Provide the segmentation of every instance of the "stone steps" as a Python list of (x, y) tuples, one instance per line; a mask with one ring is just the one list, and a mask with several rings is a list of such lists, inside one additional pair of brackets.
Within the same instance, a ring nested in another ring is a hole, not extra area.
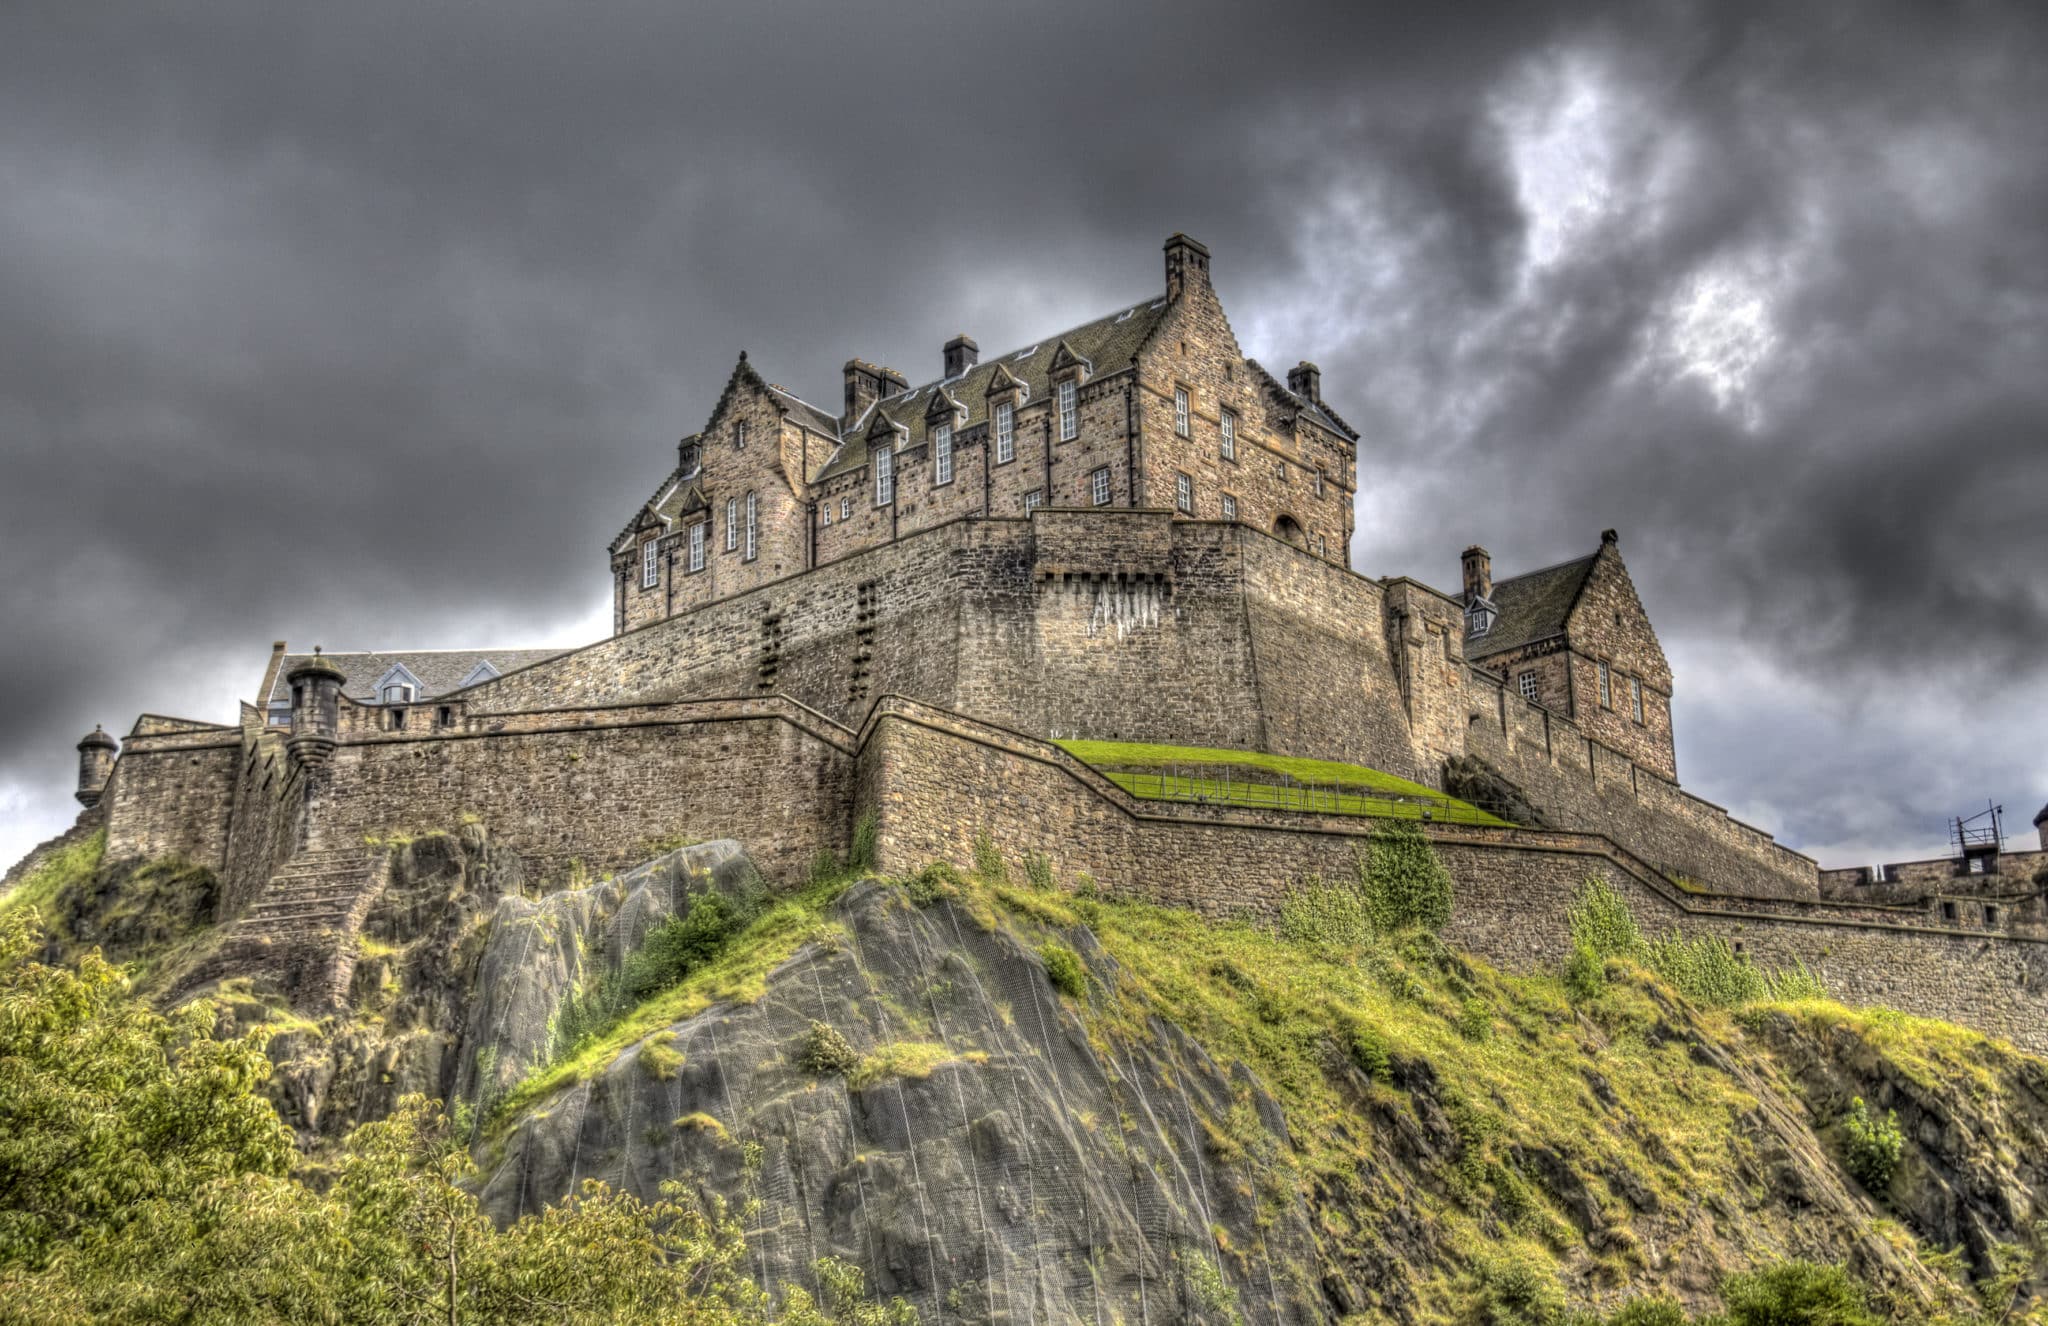
[(286, 994), (295, 1008), (316, 1013), (342, 1007), (357, 958), (357, 938), (364, 918), (388, 880), (388, 856), (360, 848), (303, 850), (273, 875), (244, 913), (230, 924), (215, 955), (185, 983), (188, 990), (224, 978), (245, 976)]

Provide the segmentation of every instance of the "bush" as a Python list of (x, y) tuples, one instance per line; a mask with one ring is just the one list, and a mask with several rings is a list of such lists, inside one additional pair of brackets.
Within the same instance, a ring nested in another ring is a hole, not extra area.
[(1644, 941), (1631, 910), (1623, 897), (1604, 877), (1588, 875), (1581, 885), (1568, 912), (1571, 937), (1575, 946), (1585, 948), (1596, 958), (1639, 956), (1644, 948)]
[(1856, 1097), (1844, 1122), (1846, 1148), (1845, 1163), (1852, 1175), (1872, 1193), (1882, 1193), (1888, 1188), (1902, 1154), (1903, 1138), (1895, 1111), (1888, 1111), (1884, 1120), (1875, 1119), (1861, 1097)]
[(1377, 1031), (1353, 1020), (1343, 1027), (1344, 1046), (1352, 1063), (1369, 1078), (1381, 1081), (1389, 1079), (1391, 1068), (1391, 1059), (1385, 1040)]
[(1371, 836), (1369, 854), (1357, 864), (1366, 911), (1376, 929), (1385, 934), (1415, 926), (1435, 932), (1450, 918), (1453, 898), (1451, 879), (1425, 836), (1413, 825), (1399, 822), (1380, 825)]
[(1673, 1299), (1660, 1297), (1656, 1298), (1637, 1298), (1626, 1304), (1606, 1320), (1605, 1326), (1687, 1326), (1688, 1319), (1681, 1305)]
[(1879, 1319), (1869, 1312), (1862, 1289), (1840, 1266), (1824, 1266), (1801, 1261), (1788, 1261), (1761, 1271), (1729, 1277), (1721, 1288), (1727, 1326), (1879, 1326)]
[(1564, 1319), (1564, 1296), (1552, 1273), (1533, 1261), (1511, 1256), (1482, 1261), (1473, 1268), (1475, 1289), (1470, 1320), (1493, 1326), (1549, 1326)]
[(920, 907), (930, 906), (945, 898), (957, 896), (965, 881), (959, 871), (948, 862), (936, 861), (926, 865), (919, 873), (905, 881), (905, 888), (914, 904)]
[(751, 918), (751, 910), (715, 892), (700, 893), (685, 914), (669, 916), (649, 931), (640, 949), (629, 957), (621, 969), (620, 984), (626, 996), (636, 1003), (677, 984), (717, 956)]
[(847, 860), (848, 870), (858, 873), (875, 870), (878, 857), (878, 826), (875, 812), (869, 811), (859, 816), (855, 823)]
[(984, 882), (993, 885), (1000, 885), (1007, 882), (1007, 868), (1003, 858), (993, 839), (985, 830), (976, 834), (973, 845), (974, 871)]
[(823, 1022), (813, 1020), (797, 1053), (796, 1063), (801, 1070), (814, 1076), (824, 1077), (847, 1074), (860, 1063), (860, 1057), (846, 1039), (835, 1028)]
[(1027, 880), (1032, 888), (1041, 891), (1051, 891), (1055, 886), (1055, 876), (1052, 862), (1046, 854), (1035, 852), (1026, 852), (1023, 862)]
[(1795, 960), (1793, 967), (1776, 969), (1766, 974), (1765, 979), (1770, 1000), (1785, 1002), (1826, 999), (1828, 992), (1822, 978), (1801, 960)]
[(1321, 949), (1350, 949), (1359, 947), (1370, 937), (1371, 929), (1362, 896), (1357, 888), (1347, 884), (1329, 885), (1318, 875), (1307, 876), (1283, 898), (1280, 909), (1278, 929), (1283, 939)]
[(1564, 979), (1568, 995), (1575, 1002), (1583, 1002), (1598, 997), (1605, 985), (1604, 961), (1591, 946), (1583, 942), (1575, 942), (1572, 956), (1567, 962)]
[(1493, 1020), (1491, 1007), (1481, 998), (1473, 997), (1465, 1000), (1461, 1006), (1456, 1025), (1461, 1035), (1467, 1040), (1482, 1042), (1490, 1039), (1493, 1031)]
[(1766, 994), (1762, 973), (1717, 935), (1688, 941), (1674, 932), (1651, 944), (1646, 955), (1652, 968), (1684, 997), (1699, 1005), (1729, 1007), (1756, 1001)]
[(1054, 987), (1070, 997), (1080, 999), (1086, 996), (1087, 976), (1081, 960), (1073, 950), (1056, 942), (1049, 941), (1038, 950), (1044, 963), (1048, 979)]

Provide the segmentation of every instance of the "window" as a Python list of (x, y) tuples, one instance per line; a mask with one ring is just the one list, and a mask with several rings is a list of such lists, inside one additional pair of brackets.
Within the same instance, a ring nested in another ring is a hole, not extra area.
[(1495, 619), (1495, 612), (1486, 600), (1475, 598), (1466, 608), (1466, 629), (1468, 635), (1475, 638), (1489, 634)]
[(840, 516), (842, 521), (846, 520), (851, 518), (852, 501), (850, 497), (844, 497), (841, 502)]
[(1221, 454), (1224, 460), (1236, 461), (1236, 414), (1227, 408), (1220, 412), (1221, 436)]
[(1537, 673), (1531, 669), (1518, 673), (1518, 688), (1523, 699), (1532, 702), (1536, 702), (1538, 698), (1538, 682)]
[(875, 456), (875, 490), (874, 501), (877, 506), (888, 505), (893, 501), (893, 452), (885, 445)]
[(1599, 701), (1602, 707), (1612, 709), (1611, 673), (1608, 663), (1602, 662), (1597, 664), (1598, 689)]
[(389, 730), (401, 730), (405, 729), (406, 711), (403, 709), (390, 710), (387, 716)]
[(1957, 908), (1955, 903), (1951, 901), (1943, 901), (1941, 907), (1942, 919), (1947, 922), (1954, 922), (1957, 918)]
[(413, 687), (409, 684), (403, 683), (392, 683), (383, 687), (382, 698), (385, 703), (403, 703), (410, 702), (414, 697)]
[(1998, 907), (1988, 904), (1983, 907), (1983, 917), (1985, 926), (1992, 926), (1998, 924)]
[(1315, 552), (1317, 556), (1322, 557), (1327, 555), (1326, 543), (1325, 536), (1318, 534), (1315, 538)]
[(738, 505), (737, 498), (729, 498), (726, 505), (725, 526), (725, 550), (731, 552), (737, 548), (738, 528)]
[(1319, 467), (1314, 471), (1313, 490), (1314, 495), (1319, 498), (1323, 496), (1325, 491), (1325, 478), (1323, 470)]
[(1189, 394), (1186, 388), (1175, 387), (1175, 433), (1186, 438), (1190, 434), (1189, 419)]
[(995, 419), (996, 445), (996, 459), (998, 464), (1008, 463), (1014, 459), (1014, 404), (1006, 400), (997, 407)]
[(1095, 469), (1091, 476), (1091, 499), (1094, 506), (1108, 506), (1111, 500), (1110, 479), (1110, 470), (1106, 467)]
[(733, 427), (733, 442), (736, 450), (743, 450), (746, 444), (746, 425), (744, 420), (735, 420)]
[(744, 560), (753, 561), (758, 553), (757, 495), (750, 491), (746, 496), (746, 534)]
[(1642, 684), (1639, 678), (1631, 677), (1629, 683), (1632, 714), (1635, 722), (1641, 724), (1645, 722), (1645, 713)]
[(658, 540), (650, 539), (643, 544), (643, 553), (641, 582), (642, 588), (654, 587), (658, 582), (659, 571)]
[(1193, 514), (1193, 482), (1190, 476), (1179, 472), (1176, 476), (1176, 509), (1185, 514)]
[(452, 706), (439, 706), (437, 713), (438, 725), (442, 727), (452, 727), (454, 723), (454, 712)]
[(953, 477), (953, 451), (952, 428), (950, 424), (941, 424), (936, 430), (934, 441), (935, 485), (949, 484)]
[(1023, 510), (1027, 516), (1043, 504), (1043, 489), (1032, 489), (1023, 496)]
[(821, 524), (829, 527), (833, 522), (833, 508), (831, 503), (827, 501), (821, 505)]
[(1221, 500), (1222, 518), (1227, 521), (1235, 521), (1238, 516), (1237, 500), (1234, 496), (1226, 493), (1222, 495)]
[(699, 521), (691, 525), (689, 535), (688, 570), (693, 573), (702, 571), (705, 565), (706, 521)]
[(1077, 388), (1072, 378), (1059, 383), (1057, 397), (1059, 420), (1059, 440), (1074, 440), (1077, 433)]

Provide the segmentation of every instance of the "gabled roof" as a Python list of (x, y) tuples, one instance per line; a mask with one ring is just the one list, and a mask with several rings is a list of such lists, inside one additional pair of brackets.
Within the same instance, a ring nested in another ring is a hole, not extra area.
[(769, 384), (769, 391), (779, 399), (789, 414), (802, 424), (828, 437), (836, 439), (840, 434), (837, 417), (813, 405), (776, 384)]
[(1019, 350), (989, 356), (963, 374), (921, 385), (872, 407), (846, 431), (845, 440), (817, 477), (823, 480), (866, 465), (872, 415), (879, 414), (908, 435), (898, 445), (911, 448), (927, 440), (926, 414), (932, 392), (942, 389), (966, 411), (959, 428), (971, 427), (988, 419), (988, 387), (999, 371), (1009, 373), (1025, 386), (1028, 401), (1038, 399), (1048, 392), (1054, 349), (1064, 344), (1074, 355), (1090, 362), (1096, 375), (1112, 373), (1128, 366), (1166, 311), (1167, 301), (1163, 294), (1120, 309)]
[[(410, 675), (419, 685), (419, 700), (437, 697), (462, 688), (481, 664), (487, 663), (500, 674), (559, 656), (565, 649), (495, 649), (385, 652), (324, 653), (320, 656), (340, 669), (344, 675), (343, 694), (364, 703), (375, 702), (379, 681), (398, 670)], [(295, 666), (313, 657), (309, 654), (288, 654), (283, 658), (266, 703), (286, 704), (290, 697), (289, 673)]]
[(1494, 582), (1491, 601), (1499, 614), (1492, 629), (1485, 636), (1467, 637), (1467, 656), (1476, 659), (1564, 634), (1569, 616), (1598, 558), (1598, 553)]

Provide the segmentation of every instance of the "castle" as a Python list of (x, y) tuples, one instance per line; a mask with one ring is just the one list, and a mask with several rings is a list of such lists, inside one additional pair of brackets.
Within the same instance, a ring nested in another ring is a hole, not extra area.
[(765, 381), (743, 353), (708, 420), (608, 548), (615, 633), (562, 654), (294, 655), (281, 644), (235, 725), (143, 716), (120, 746), (98, 731), (80, 745), (80, 835), (105, 829), (109, 860), (178, 856), (217, 872), (224, 935), (212, 975), (257, 969), (312, 1006), (345, 987), (360, 919), (382, 885), (380, 841), (477, 820), (544, 874), (623, 868), (674, 836), (741, 838), (770, 874), (793, 880), (871, 817), (882, 870), (970, 858), (976, 836), (1048, 855), (1061, 872), (1218, 913), (1269, 913), (1300, 876), (1343, 871), (1373, 824), (1342, 801), (1264, 804), (1144, 797), (1058, 743), (1078, 739), (1257, 752), (1341, 762), (1511, 808), (1503, 818), (1420, 817), (1460, 889), (1452, 939), (1513, 966), (1557, 960), (1572, 892), (1591, 873), (1626, 891), (1647, 929), (1717, 934), (1762, 961), (1813, 965), (1839, 994), (1966, 1021), (2048, 1050), (2048, 916), (2032, 878), (2043, 853), (2000, 852), (1968, 872), (1833, 873), (1680, 787), (1671, 722), (1672, 674), (1610, 529), (1583, 558), (1496, 580), (1486, 549), (1466, 548), (1455, 593), (1406, 577), (1367, 578), (1348, 567), (1361, 438), (1325, 399), (1318, 369), (1303, 361), (1279, 380), (1242, 354), (1212, 283), (1209, 250), (1181, 234), (1166, 241), (1163, 291), (986, 362), (966, 335), (944, 344), (939, 378), (915, 389), (896, 371), (850, 360), (837, 414)]

